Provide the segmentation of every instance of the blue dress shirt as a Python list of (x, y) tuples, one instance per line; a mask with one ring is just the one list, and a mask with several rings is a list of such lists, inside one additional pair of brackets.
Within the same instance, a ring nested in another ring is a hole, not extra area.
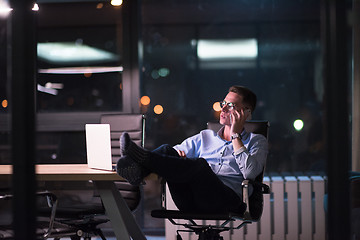
[[(244, 179), (249, 179), (253, 180), (262, 172), (265, 165), (268, 152), (268, 144), (266, 139), (263, 135), (259, 134), (248, 133), (244, 131), (241, 133), (242, 141), (246, 149), (235, 154), (234, 151), (232, 141), (227, 141), (221, 138), (224, 128), (223, 126), (217, 133), (211, 130), (203, 130), (198, 134), (188, 138), (178, 145), (174, 146), (175, 150), (183, 150), (188, 158), (203, 158), (206, 160), (213, 171), (225, 185), (233, 189), (242, 198), (242, 189), (241, 184)], [(250, 195), (252, 191), (250, 188)]]

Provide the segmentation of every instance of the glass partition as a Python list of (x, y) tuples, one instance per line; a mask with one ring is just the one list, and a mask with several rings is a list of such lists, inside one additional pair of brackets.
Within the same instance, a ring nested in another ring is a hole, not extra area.
[[(120, 43), (121, 33), (121, 26), (116, 22), (120, 22), (121, 14), (120, 9), (104, 9), (111, 8), (103, 5), (99, 6), (94, 3), (84, 3), (80, 5), (85, 8), (93, 7), (95, 11), (95, 17), (93, 11), (76, 18), (76, 11), (81, 9), (78, 3), (74, 5), (77, 7), (72, 7), (73, 4), (67, 4), (59, 9), (59, 6), (51, 6), (54, 4), (42, 5), (40, 16), (44, 10), (48, 14), (44, 17), (39, 16), (40, 21), (38, 31), (38, 93), (37, 98), (38, 108), (38, 112), (68, 112), (91, 111), (122, 111), (122, 52)], [(67, 14), (73, 13), (71, 25), (47, 26), (47, 22), (54, 20), (57, 16), (58, 11), (62, 11)], [(87, 19), (94, 18), (106, 18), (109, 13), (118, 14), (114, 22), (102, 23), (96, 23), (91, 21), (79, 25), (79, 21), (84, 21), (83, 18)]]
[[(152, 149), (164, 143), (176, 144), (206, 128), (206, 122), (218, 122), (219, 115), (218, 102), (224, 98), (231, 85), (245, 85), (258, 95), (258, 103), (252, 120), (270, 120), (269, 153), (266, 169), (268, 175), (324, 174), (326, 167), (325, 134), (324, 67), (325, 32), (321, 16), (324, 1), (314, 0), (251, 0), (218, 0), (141, 0), (141, 28), (130, 22), (124, 22), (122, 8), (113, 6), (107, 1), (38, 0), (37, 29), (38, 44), (37, 81), (37, 159), (38, 163), (86, 163), (84, 124), (98, 122), (101, 114), (112, 112), (141, 112), (147, 115), (145, 148)], [(8, 96), (7, 73), (7, 18), (0, 18), (0, 164), (11, 163), (9, 136)], [(163, 232), (164, 222), (146, 219), (150, 211), (159, 205), (158, 184), (150, 183), (145, 186), (144, 212), (139, 213), (146, 220), (140, 220), (147, 232)], [(141, 70), (141, 78), (124, 81), (125, 51), (132, 51), (130, 44), (139, 44), (140, 54), (129, 61), (138, 62)], [(130, 32), (141, 30), (141, 42), (130, 36), (125, 47), (124, 39)], [(124, 34), (125, 24), (129, 31)]]

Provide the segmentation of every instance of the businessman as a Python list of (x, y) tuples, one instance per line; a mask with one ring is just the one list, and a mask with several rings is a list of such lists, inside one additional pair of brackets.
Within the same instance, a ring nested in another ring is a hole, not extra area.
[(169, 189), (175, 204), (182, 211), (200, 212), (229, 211), (243, 213), (246, 207), (242, 200), (242, 189), (241, 184), (244, 179), (254, 179), (263, 171), (268, 151), (267, 139), (259, 134), (247, 133), (244, 129), (245, 120), (251, 119), (251, 115), (255, 109), (257, 98), (255, 94), (247, 88), (242, 86), (232, 86), (221, 103), (220, 123), (223, 127), (217, 132), (210, 130), (203, 130), (198, 134), (188, 138), (181, 143), (173, 147), (169, 145), (163, 145), (152, 151), (141, 148), (132, 141), (126, 132), (120, 137), (120, 145), (121, 157), (117, 164), (117, 173), (136, 186), (141, 183), (144, 177), (151, 173), (156, 173), (167, 181)]

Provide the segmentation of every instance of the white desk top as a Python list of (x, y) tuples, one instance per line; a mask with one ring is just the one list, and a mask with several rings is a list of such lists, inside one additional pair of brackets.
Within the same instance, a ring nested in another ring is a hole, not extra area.
[[(125, 180), (113, 171), (109, 171), (93, 169), (88, 168), (87, 164), (40, 164), (36, 166), (36, 176), (37, 180), (42, 181), (84, 181), (89, 180), (104, 181)], [(0, 165), (0, 180), (9, 180), (12, 174), (12, 165)]]

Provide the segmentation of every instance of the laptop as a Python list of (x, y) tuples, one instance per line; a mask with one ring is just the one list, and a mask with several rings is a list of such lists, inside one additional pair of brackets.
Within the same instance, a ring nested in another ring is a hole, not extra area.
[(86, 141), (87, 161), (88, 167), (94, 169), (98, 169), (112, 171), (116, 171), (116, 166), (112, 162), (111, 146), (110, 125), (108, 124), (85, 124)]

